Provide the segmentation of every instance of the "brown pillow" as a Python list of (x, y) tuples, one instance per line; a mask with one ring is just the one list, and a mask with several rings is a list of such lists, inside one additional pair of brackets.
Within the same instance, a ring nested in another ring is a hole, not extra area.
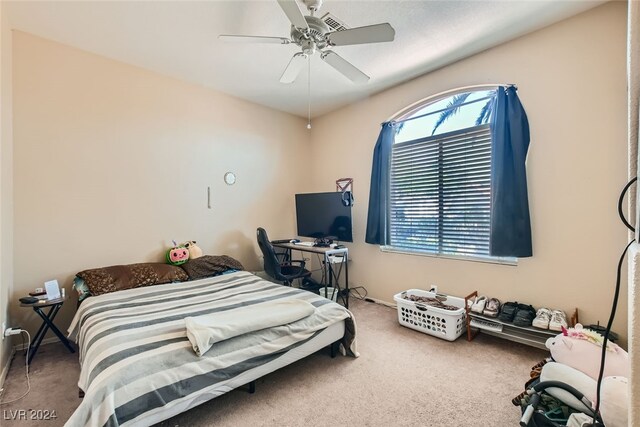
[(121, 265), (85, 270), (76, 275), (83, 279), (90, 290), (92, 295), (98, 295), (126, 289), (189, 280), (188, 275), (179, 267), (161, 263), (138, 263), (140, 264)]
[(201, 257), (190, 260), (186, 263), (180, 266), (188, 275), (191, 280), (195, 280), (213, 276), (220, 274), (230, 269), (240, 270), (244, 270), (244, 269), (241, 263), (235, 259), (227, 255), (217, 256), (206, 255)]

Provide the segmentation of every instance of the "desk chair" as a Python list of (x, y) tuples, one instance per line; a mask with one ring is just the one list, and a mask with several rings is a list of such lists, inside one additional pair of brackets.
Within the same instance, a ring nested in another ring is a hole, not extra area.
[(311, 276), (311, 272), (305, 269), (305, 260), (287, 260), (284, 262), (280, 262), (276, 253), (270, 241), (266, 232), (263, 228), (257, 228), (257, 238), (258, 244), (262, 252), (264, 259), (264, 268), (266, 273), (275, 280), (282, 282), (287, 286), (291, 286), (292, 281), (296, 279), (300, 279)]

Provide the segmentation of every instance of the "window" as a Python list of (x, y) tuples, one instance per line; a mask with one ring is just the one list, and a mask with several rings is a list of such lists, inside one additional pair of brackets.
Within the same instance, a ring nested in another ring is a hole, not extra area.
[(419, 253), (480, 258), (489, 257), (490, 206), (491, 198), (491, 131), (488, 123), (495, 91), (482, 90), (455, 94), (424, 104), (400, 120), (391, 156), (389, 217), (390, 221), (390, 249)]

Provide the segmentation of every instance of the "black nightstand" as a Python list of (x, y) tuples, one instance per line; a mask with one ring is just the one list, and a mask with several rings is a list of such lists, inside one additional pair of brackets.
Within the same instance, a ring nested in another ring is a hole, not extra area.
[[(36, 334), (34, 336), (28, 350), (28, 363), (30, 364), (48, 330), (51, 329), (70, 352), (75, 354), (75, 351), (68, 340), (56, 326), (53, 322), (54, 319), (67, 297), (65, 297), (29, 304), (21, 303), (20, 307), (30, 307), (42, 318), (43, 322)], [(42, 309), (49, 306), (50, 308), (47, 314)]]

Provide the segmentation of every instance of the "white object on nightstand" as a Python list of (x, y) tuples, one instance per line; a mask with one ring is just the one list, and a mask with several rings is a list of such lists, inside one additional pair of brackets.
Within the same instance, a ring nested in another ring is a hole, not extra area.
[(47, 300), (51, 300), (56, 299), (61, 297), (59, 285), (57, 281), (58, 280), (52, 280), (44, 283), (45, 288), (47, 297)]

